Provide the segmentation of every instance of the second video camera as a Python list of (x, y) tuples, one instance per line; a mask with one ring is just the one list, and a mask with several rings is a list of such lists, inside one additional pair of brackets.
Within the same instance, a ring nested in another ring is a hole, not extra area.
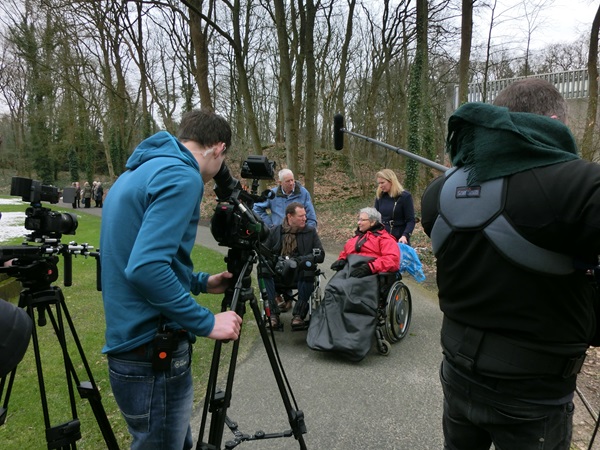
[[(26, 178), (18, 177), (13, 177), (11, 181), (11, 190), (10, 195), (21, 197), (23, 201), (30, 202), (31, 206), (25, 210), (26, 217), (24, 225), (26, 229), (34, 232), (32, 237), (39, 237), (46, 236), (52, 238), (59, 238), (64, 234), (75, 234), (78, 224), (76, 215), (69, 213), (63, 213), (55, 212), (41, 206), (41, 201), (47, 201), (51, 203), (58, 203), (62, 192), (56, 187), (42, 184), (41, 182)], [(72, 203), (74, 196), (75, 188), (66, 188), (63, 192), (63, 202)]]

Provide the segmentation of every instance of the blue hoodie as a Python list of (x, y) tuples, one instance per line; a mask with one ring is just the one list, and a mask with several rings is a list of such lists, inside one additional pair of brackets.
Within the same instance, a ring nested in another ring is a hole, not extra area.
[(104, 204), (100, 240), (101, 278), (106, 324), (106, 342), (102, 353), (117, 353), (131, 350), (152, 340), (158, 328), (162, 313), (169, 327), (175, 329), (184, 329), (195, 335), (206, 336), (213, 330), (214, 315), (196, 302), (190, 293), (206, 292), (208, 273), (193, 273), (193, 265), (190, 256), (195, 241), (204, 186), (196, 159), (173, 135), (162, 131), (141, 142), (127, 161), (127, 171), (120, 176), (108, 193)]

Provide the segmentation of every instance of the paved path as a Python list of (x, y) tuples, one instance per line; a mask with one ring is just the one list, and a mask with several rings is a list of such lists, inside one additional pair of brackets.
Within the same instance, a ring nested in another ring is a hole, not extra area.
[[(413, 314), (409, 334), (405, 339), (393, 345), (389, 356), (383, 356), (372, 350), (362, 362), (354, 363), (348, 362), (333, 355), (310, 350), (305, 344), (306, 332), (292, 332), (289, 325), (291, 313), (281, 315), (285, 325), (284, 333), (276, 333), (276, 344), (299, 409), (304, 412), (307, 433), (304, 437), (307, 449), (330, 450), (340, 449), (349, 450), (413, 450), (440, 449), (443, 445), (441, 425), (442, 394), (438, 376), (438, 369), (441, 358), (439, 335), (442, 317), (435, 297), (407, 276), (404, 281), (410, 288), (413, 300)], [(261, 429), (268, 433), (290, 429), (285, 410), (262, 341), (258, 339), (244, 359), (240, 360), (235, 372), (232, 401), (227, 415), (239, 424), (239, 430), (250, 435)], [(261, 441), (242, 442), (237, 448), (275, 450), (300, 448), (293, 437)], [(207, 247), (225, 253), (227, 249), (216, 244), (207, 226), (199, 226), (197, 242)], [(336, 259), (339, 249), (326, 249), (327, 255), (323, 267), (327, 268)], [(191, 427), (194, 433), (198, 433), (203, 401)], [(222, 445), (234, 436), (226, 427)], [(249, 312), (245, 326), (256, 326), (253, 317)], [(101, 216), (101, 209), (92, 208), (82, 211)]]

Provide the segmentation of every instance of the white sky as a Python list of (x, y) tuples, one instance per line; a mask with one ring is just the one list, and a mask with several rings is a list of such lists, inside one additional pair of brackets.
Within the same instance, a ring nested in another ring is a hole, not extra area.
[[(589, 34), (594, 17), (600, 4), (600, 0), (497, 0), (495, 25), (493, 33), (494, 38), (499, 39), (501, 35), (503, 39), (524, 43), (528, 32), (527, 21), (524, 17), (523, 2), (528, 4), (527, 10), (531, 13), (534, 9), (534, 5), (544, 4), (544, 8), (538, 8), (539, 14), (532, 22), (536, 28), (531, 34), (532, 40), (531, 49), (537, 49), (553, 43), (570, 43), (578, 39), (581, 33)], [(487, 36), (489, 29), (489, 9), (482, 7), (483, 1), (475, 2), (474, 22), (477, 34)], [(485, 3), (493, 3), (494, 0), (486, 0)]]

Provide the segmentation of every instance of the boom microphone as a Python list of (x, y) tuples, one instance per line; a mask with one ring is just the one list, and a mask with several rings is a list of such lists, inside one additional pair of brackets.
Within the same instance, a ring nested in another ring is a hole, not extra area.
[(338, 114), (334, 115), (334, 132), (333, 130), (334, 146), (335, 150), (343, 150), (344, 135), (343, 137), (344, 127), (344, 119), (342, 114), (338, 113)]
[(339, 113), (334, 116), (334, 148), (340, 151), (343, 147), (343, 135), (346, 134), (360, 138), (372, 143), (393, 151), (400, 155), (410, 158), (441, 172), (446, 172), (449, 168), (443, 165), (408, 151), (377, 140), (348, 130), (344, 128), (344, 117)]

